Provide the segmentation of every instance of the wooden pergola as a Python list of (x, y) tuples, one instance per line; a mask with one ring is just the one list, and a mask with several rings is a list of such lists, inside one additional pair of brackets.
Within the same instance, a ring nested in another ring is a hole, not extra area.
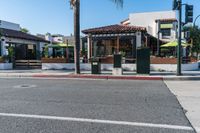
[(116, 53), (119, 53), (120, 51), (120, 45), (121, 47), (120, 40), (122, 38), (128, 38), (133, 40), (135, 49), (138, 47), (140, 47), (143, 45), (142, 42), (143, 37), (146, 32), (146, 29), (142, 27), (131, 26), (119, 25), (109, 25), (111, 26), (107, 26), (95, 28), (84, 30), (82, 32), (87, 35), (87, 40), (88, 52), (88, 56), (89, 60), (92, 56), (93, 54), (92, 48), (93, 50), (95, 40), (111, 39), (115, 40), (116, 44)]

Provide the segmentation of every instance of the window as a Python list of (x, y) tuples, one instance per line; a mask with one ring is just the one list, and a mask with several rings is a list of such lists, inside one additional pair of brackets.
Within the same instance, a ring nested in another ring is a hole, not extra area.
[(162, 36), (171, 36), (171, 29), (161, 29)]

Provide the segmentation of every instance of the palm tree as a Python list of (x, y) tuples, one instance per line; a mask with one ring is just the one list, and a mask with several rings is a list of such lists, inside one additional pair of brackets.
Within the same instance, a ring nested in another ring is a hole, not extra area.
[[(76, 74), (80, 74), (80, 0), (70, 0), (71, 7), (74, 9), (74, 33), (75, 39), (74, 37), (75, 41), (75, 65), (76, 63), (75, 72)], [(123, 1), (125, 0), (110, 0), (112, 1), (119, 7), (123, 7)]]

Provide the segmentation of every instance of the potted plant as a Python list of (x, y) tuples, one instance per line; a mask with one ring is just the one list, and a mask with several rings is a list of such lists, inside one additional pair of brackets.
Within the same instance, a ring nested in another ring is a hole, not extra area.
[(0, 56), (0, 63), (3, 63), (4, 62), (3, 57)]
[(122, 64), (125, 64), (125, 60), (126, 52), (124, 51), (120, 51), (120, 53), (122, 56)]
[(47, 45), (44, 49), (44, 57), (47, 58), (48, 58), (48, 49)]
[(8, 49), (8, 54), (9, 62), (13, 62), (14, 52), (14, 47), (13, 46), (9, 46)]
[(3, 58), (3, 62), (5, 63), (9, 63), (9, 56), (7, 55), (5, 55), (1, 58)]

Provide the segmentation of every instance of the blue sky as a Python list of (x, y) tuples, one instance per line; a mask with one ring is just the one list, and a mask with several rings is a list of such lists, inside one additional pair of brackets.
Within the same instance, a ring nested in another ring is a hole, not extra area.
[[(69, 0), (0, 0), (0, 19), (12, 22), (19, 23), (23, 27), (29, 29), (32, 34), (40, 33), (43, 34), (49, 32), (55, 34), (60, 33), (58, 34), (69, 35), (73, 32), (73, 12), (70, 8), (69, 4)], [(160, 11), (171, 10), (172, 6), (172, 0), (124, 0), (124, 5), (123, 9), (118, 8), (109, 0), (81, 0), (81, 29), (84, 29), (94, 27), (107, 25), (119, 23), (122, 20), (128, 18), (129, 13), (139, 12), (154, 11)], [(194, 11), (196, 17), (200, 12), (200, 0), (183, 0), (183, 3), (194, 4)], [(197, 22), (200, 26), (200, 18)]]

